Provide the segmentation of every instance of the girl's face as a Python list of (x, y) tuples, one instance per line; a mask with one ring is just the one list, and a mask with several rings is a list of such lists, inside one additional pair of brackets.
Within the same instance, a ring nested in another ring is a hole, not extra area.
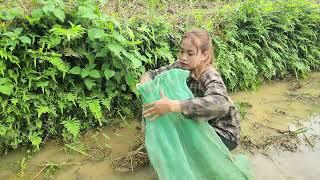
[(178, 58), (181, 65), (183, 69), (189, 70), (193, 70), (197, 68), (205, 59), (205, 53), (201, 53), (201, 50), (199, 49), (192, 43), (191, 38), (187, 37), (182, 42), (180, 49)]

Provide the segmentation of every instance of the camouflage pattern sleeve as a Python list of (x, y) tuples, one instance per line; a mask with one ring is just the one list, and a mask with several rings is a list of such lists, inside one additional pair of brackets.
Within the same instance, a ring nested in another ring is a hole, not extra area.
[(179, 61), (177, 61), (172, 64), (165, 66), (163, 66), (158, 69), (150, 70), (147, 72), (149, 75), (151, 79), (153, 79), (158, 75), (162, 73), (171, 69), (177, 68), (181, 68)]
[[(216, 70), (210, 68), (202, 74), (199, 80), (201, 88), (203, 92), (203, 97), (195, 97), (191, 99), (182, 101), (181, 104), (182, 114), (187, 117), (192, 118), (199, 120), (207, 121), (221, 117), (227, 114), (229, 110), (229, 103), (226, 88), (221, 77)], [(194, 87), (189, 87), (192, 88)]]

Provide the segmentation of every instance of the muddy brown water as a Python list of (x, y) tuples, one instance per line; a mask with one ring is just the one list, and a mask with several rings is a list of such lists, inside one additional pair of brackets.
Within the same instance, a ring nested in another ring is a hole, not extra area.
[[(275, 144), (275, 148), (270, 148), (267, 152), (261, 151), (248, 150), (246, 146), (240, 146), (234, 153), (242, 152), (247, 154), (250, 160), (256, 179), (267, 180), (273, 179), (282, 180), (315, 180), (320, 179), (320, 147), (319, 143), (320, 119), (320, 73), (311, 73), (310, 77), (300, 81), (296, 80), (274, 81), (268, 82), (256, 91), (252, 92), (240, 92), (232, 94), (232, 99), (236, 102), (244, 102), (253, 106), (247, 109), (247, 113), (245, 117), (241, 122), (242, 130), (242, 136), (247, 138), (255, 144), (263, 144), (269, 137), (279, 137), (283, 135), (283, 132), (293, 132), (301, 127), (305, 127), (306, 131), (298, 134), (299, 138), (297, 149), (292, 152), (286, 146), (280, 150), (276, 146), (281, 146), (283, 142)], [(127, 128), (112, 128), (105, 128), (100, 131), (87, 133), (81, 139), (81, 144), (89, 144), (95, 141), (100, 145), (111, 146), (111, 155), (93, 160), (87, 156), (96, 147), (90, 147), (77, 152), (73, 150), (65, 151), (62, 144), (55, 141), (48, 142), (40, 151), (30, 156), (26, 161), (25, 168), (21, 172), (21, 160), (27, 156), (24, 149), (9, 152), (9, 154), (0, 160), (0, 179), (31, 179), (36, 176), (36, 179), (82, 179), (86, 180), (93, 179), (127, 180), (157, 179), (154, 170), (150, 167), (145, 168), (132, 172), (118, 172), (113, 170), (111, 166), (111, 159), (125, 155), (129, 148), (137, 142), (135, 135)], [(56, 163), (58, 168), (42, 168), (49, 163)], [(131, 129), (135, 129), (137, 123), (130, 122)], [(94, 156), (101, 155), (99, 152), (91, 155)], [(109, 148), (103, 148), (102, 151), (107, 151)]]

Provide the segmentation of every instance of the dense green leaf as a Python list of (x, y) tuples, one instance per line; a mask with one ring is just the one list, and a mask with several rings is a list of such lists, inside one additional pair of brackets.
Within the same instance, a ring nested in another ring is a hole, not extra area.
[(8, 78), (0, 78), (0, 85), (7, 83), (9, 80)]
[(99, 71), (97, 70), (92, 70), (89, 72), (89, 76), (95, 78), (100, 78), (101, 77)]
[(110, 50), (117, 56), (120, 57), (121, 52), (124, 50), (122, 46), (118, 44), (110, 43), (112, 44), (109, 44), (107, 45)]
[(58, 8), (55, 8), (53, 12), (56, 17), (62, 22), (64, 22), (65, 18), (65, 14), (64, 11)]
[(11, 95), (13, 91), (13, 85), (10, 85), (6, 84), (4, 85), (0, 85), (0, 93), (6, 94), (7, 95)]
[(122, 43), (126, 43), (127, 41), (122, 35), (117, 32), (113, 32), (112, 36), (119, 42)]
[(124, 51), (122, 51), (122, 54), (128, 58), (131, 62), (133, 70), (134, 69), (135, 69), (139, 68), (142, 64), (141, 60), (137, 58), (134, 54)]
[(81, 72), (81, 77), (84, 78), (88, 76), (90, 71), (89, 69), (82, 69)]
[(115, 75), (115, 71), (109, 69), (105, 69), (104, 72), (105, 78), (108, 80)]
[(42, 8), (42, 9), (45, 14), (49, 15), (49, 13), (54, 11), (56, 9), (55, 6), (56, 5), (50, 4), (47, 5)]
[(127, 84), (132, 87), (133, 86), (136, 84), (136, 81), (134, 77), (131, 73), (127, 73), (125, 77), (126, 81)]
[(42, 9), (35, 9), (33, 10), (31, 15), (33, 19), (38, 20), (39, 20), (43, 17), (43, 13)]
[(72, 74), (79, 75), (80, 75), (81, 71), (81, 68), (78, 66), (76, 66), (72, 68), (68, 71)]
[(25, 44), (31, 44), (31, 39), (27, 36), (22, 36), (18, 38), (20, 39), (20, 41)]
[(83, 18), (94, 19), (97, 17), (96, 14), (95, 14), (93, 9), (89, 7), (82, 6), (81, 5), (78, 9), (77, 15)]
[(95, 28), (90, 28), (92, 29), (88, 29), (88, 36), (90, 40), (93, 40), (102, 38), (105, 34), (104, 30), (103, 29)]

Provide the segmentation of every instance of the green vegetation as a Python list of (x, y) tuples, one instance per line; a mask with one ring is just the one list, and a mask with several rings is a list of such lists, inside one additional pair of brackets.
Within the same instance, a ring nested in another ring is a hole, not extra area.
[[(191, 11), (170, 9), (179, 13), (175, 16), (166, 9), (171, 2), (153, 1), (142, 1), (151, 7), (143, 14), (133, 14), (125, 18), (122, 14), (108, 9), (108, 3), (100, 4), (93, 0), (68, 1), (56, 0), (50, 1), (32, 0), (28, 5), (6, 3), (2, 5), (0, 12), (0, 98), (1, 105), (0, 122), (0, 148), (15, 148), (23, 144), (32, 144), (37, 150), (46, 138), (61, 136), (67, 142), (77, 141), (81, 131), (100, 126), (111, 124), (119, 112), (129, 118), (138, 118), (140, 104), (135, 87), (139, 78), (146, 70), (170, 63), (175, 60), (182, 33), (192, 27), (201, 27), (206, 29), (212, 34), (215, 46), (215, 63), (230, 90), (254, 89), (266, 79), (281, 78), (291, 75), (298, 77), (304, 77), (312, 70), (320, 68), (320, 16), (319, 5), (306, 0), (272, 1), (260, 0), (228, 3), (216, 3), (218, 8), (211, 7), (210, 2), (205, 1), (205, 6), (198, 8), (194, 5), (201, 2), (186, 2), (183, 7), (192, 6)], [(159, 16), (154, 16), (156, 9), (169, 13)], [(149, 19), (145, 20), (149, 12)]]

